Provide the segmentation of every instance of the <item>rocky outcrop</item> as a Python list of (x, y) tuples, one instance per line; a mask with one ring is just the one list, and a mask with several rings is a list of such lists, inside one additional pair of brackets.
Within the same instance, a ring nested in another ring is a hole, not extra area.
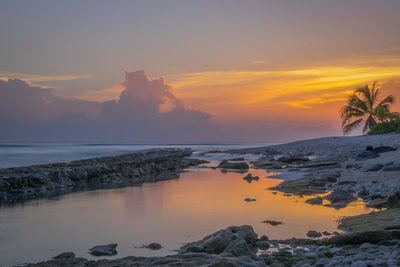
[[(116, 249), (117, 245), (116, 243), (110, 243), (112, 244), (103, 245), (99, 245), (94, 247), (89, 250), (89, 253), (94, 256), (112, 256), (117, 254), (117, 253)], [(60, 257), (60, 256), (61, 255), (57, 256)]]
[(218, 166), (218, 167), (224, 169), (232, 169), (243, 170), (247, 170), (249, 169), (249, 165), (245, 162), (230, 162), (226, 160), (222, 160)]
[(104, 157), (73, 161), (68, 163), (57, 163), (14, 168), (0, 169), (0, 204), (10, 204), (21, 201), (42, 197), (54, 196), (67, 193), (73, 191), (102, 188), (115, 187), (120, 187), (126, 185), (178, 178), (181, 170), (190, 166), (196, 165), (206, 162), (198, 159), (186, 158), (193, 153), (188, 149), (157, 149), (149, 151), (110, 157)]

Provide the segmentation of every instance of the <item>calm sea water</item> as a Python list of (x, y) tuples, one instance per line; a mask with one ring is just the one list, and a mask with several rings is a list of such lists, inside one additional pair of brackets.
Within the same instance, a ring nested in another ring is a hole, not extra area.
[[(9, 207), (0, 207), (0, 264), (5, 266), (48, 259), (62, 252), (71, 251), (82, 257), (94, 258), (88, 254), (88, 249), (95, 245), (118, 242), (118, 255), (112, 258), (132, 255), (139, 256), (157, 256), (171, 254), (186, 242), (196, 241), (213, 232), (231, 225), (251, 224), (259, 235), (265, 234), (274, 240), (293, 237), (304, 237), (308, 230), (327, 231), (337, 231), (337, 220), (342, 216), (347, 216), (370, 212), (363, 202), (354, 202), (346, 208), (339, 210), (322, 206), (312, 206), (305, 203), (306, 198), (284, 195), (280, 193), (274, 194), (267, 189), (278, 184), (282, 181), (270, 177), (273, 173), (252, 169), (248, 171), (260, 177), (259, 181), (249, 183), (242, 179), (246, 173), (230, 172), (201, 168), (185, 170), (178, 179), (122, 188), (72, 193), (53, 199), (40, 199)], [(11, 151), (22, 153), (17, 165), (24, 165), (72, 159), (124, 153), (149, 148), (149, 146), (142, 147), (121, 145), (85, 147), (81, 151), (77, 145), (72, 146), (46, 145), (46, 149), (53, 157), (30, 146), (9, 149), (7, 153), (1, 153), (10, 160)], [(233, 157), (232, 155), (219, 153), (198, 156), (212, 161), (210, 165), (216, 165), (220, 159)], [(153, 251), (139, 247), (152, 242), (159, 242), (164, 248), (158, 251)], [(233, 146), (221, 145), (213, 146), (195, 146), (200, 151), (214, 149), (232, 148)], [(283, 221), (283, 225), (273, 226), (262, 223), (263, 219)], [(244, 198), (256, 198), (256, 202), (245, 203)], [(28, 151), (40, 159), (30, 159)], [(247, 161), (255, 156), (245, 155)], [(59, 155), (56, 151), (62, 151), (63, 155)]]
[(26, 166), (40, 164), (59, 162), (67, 162), (73, 160), (97, 157), (119, 155), (155, 148), (191, 148), (198, 152), (214, 150), (225, 150), (269, 145), (269, 143), (243, 143), (241, 144), (0, 144), (0, 168), (4, 168), (20, 166)]

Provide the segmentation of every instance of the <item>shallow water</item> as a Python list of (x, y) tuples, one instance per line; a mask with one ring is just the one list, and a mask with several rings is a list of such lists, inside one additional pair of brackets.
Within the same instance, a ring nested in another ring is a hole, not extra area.
[[(250, 170), (251, 174), (260, 176), (260, 180), (249, 183), (242, 179), (245, 174), (234, 172), (223, 173), (219, 170), (205, 169), (186, 170), (179, 179), (164, 181), (119, 189), (113, 189), (74, 193), (51, 200), (37, 200), (9, 207), (0, 207), (0, 264), (7, 265), (44, 260), (66, 251), (73, 251), (79, 256), (93, 258), (86, 252), (91, 246), (116, 242), (118, 255), (113, 258), (131, 255), (140, 256), (151, 256), (171, 254), (185, 242), (195, 241), (213, 232), (231, 225), (251, 224), (259, 235), (265, 234), (274, 240), (295, 237), (304, 237), (308, 230), (327, 231), (332, 232), (337, 230), (337, 220), (341, 217), (369, 212), (362, 202), (355, 202), (343, 209), (338, 210), (321, 206), (312, 206), (305, 203), (306, 198), (291, 196), (285, 196), (281, 193), (274, 194), (265, 188), (277, 185), (281, 180), (264, 177), (268, 174), (261, 170)], [(153, 251), (139, 247), (152, 242), (159, 242), (164, 248), (158, 251)], [(264, 219), (282, 221), (283, 225), (273, 226), (261, 223)], [(248, 203), (243, 200), (249, 197), (258, 201)]]

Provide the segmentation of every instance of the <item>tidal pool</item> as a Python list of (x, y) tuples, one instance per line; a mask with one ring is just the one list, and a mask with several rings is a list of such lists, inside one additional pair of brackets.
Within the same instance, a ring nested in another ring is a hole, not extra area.
[[(150, 183), (118, 189), (112, 189), (73, 193), (49, 200), (43, 199), (0, 208), (0, 265), (8, 265), (45, 260), (62, 252), (71, 251), (82, 257), (94, 258), (88, 254), (88, 249), (98, 244), (118, 243), (118, 255), (113, 257), (136, 256), (157, 256), (171, 254), (184, 243), (198, 240), (209, 234), (232, 225), (251, 224), (259, 235), (265, 234), (272, 239), (282, 239), (294, 237), (305, 238), (308, 230), (327, 231), (332, 232), (337, 230), (337, 220), (342, 216), (350, 216), (371, 211), (361, 201), (355, 202), (345, 208), (339, 210), (322, 206), (312, 206), (305, 203), (306, 198), (287, 196), (279, 192), (275, 194), (267, 188), (280, 184), (281, 180), (264, 177), (271, 175), (261, 170), (250, 169), (249, 172), (260, 177), (259, 181), (248, 182), (242, 179), (247, 173), (229, 172), (225, 173), (218, 170), (198, 168), (188, 170), (182, 173), (179, 179)], [(139, 247), (155, 241), (163, 246), (162, 250), (154, 251)], [(282, 225), (274, 226), (261, 223), (265, 220), (283, 221)], [(255, 198), (256, 202), (245, 202), (244, 198)]]

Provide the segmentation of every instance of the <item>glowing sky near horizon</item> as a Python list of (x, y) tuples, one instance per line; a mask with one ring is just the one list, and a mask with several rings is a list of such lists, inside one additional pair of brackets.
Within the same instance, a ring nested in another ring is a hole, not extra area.
[[(122, 89), (116, 85), (122, 80), (124, 70), (145, 70), (152, 80), (162, 76), (172, 86), (176, 96), (184, 101), (186, 108), (200, 110), (211, 115), (211, 119), (222, 125), (232, 126), (236, 123), (255, 131), (263, 124), (268, 124), (278, 130), (283, 125), (303, 126), (321, 128), (312, 135), (333, 135), (340, 134), (339, 108), (343, 105), (348, 95), (357, 87), (377, 81), (384, 91), (400, 99), (400, 15), (400, 1), (394, 0), (376, 1), (372, 0), (334, 1), (323, 0), (285, 1), (62, 1), (8, 1), (0, 0), (0, 79), (19, 78), (35, 85), (54, 88), (58, 95), (100, 102), (118, 98)], [(248, 136), (256, 140), (265, 140), (260, 137)], [(400, 105), (396, 104), (395, 109), (400, 110)]]

